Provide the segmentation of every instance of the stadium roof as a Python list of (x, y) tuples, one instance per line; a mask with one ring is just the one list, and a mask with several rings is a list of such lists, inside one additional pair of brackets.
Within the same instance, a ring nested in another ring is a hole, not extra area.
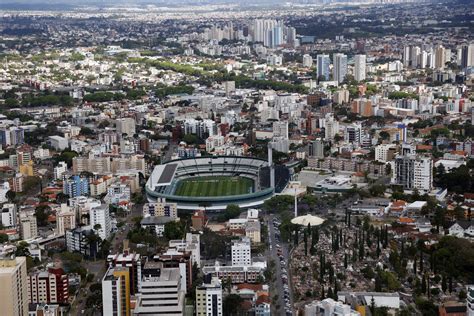
[(309, 224), (312, 226), (318, 226), (322, 224), (325, 220), (317, 216), (315, 216), (308, 214), (309, 215), (300, 216), (292, 219), (291, 222), (294, 224), (305, 226), (306, 226)]

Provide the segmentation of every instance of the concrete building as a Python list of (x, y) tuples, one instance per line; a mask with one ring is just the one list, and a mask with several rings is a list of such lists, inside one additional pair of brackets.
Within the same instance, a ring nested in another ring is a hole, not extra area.
[[(102, 205), (91, 208), (90, 213), (90, 225), (97, 233), (102, 240), (108, 239), (110, 235), (111, 229), (111, 223), (109, 209), (109, 205), (103, 203)], [(98, 228), (96, 230), (96, 224)]]
[(337, 133), (338, 135), (339, 129), (339, 122), (334, 117), (332, 114), (328, 114), (324, 120), (325, 136), (325, 140), (332, 141), (334, 138)]
[(388, 162), (392, 160), (394, 158), (396, 150), (396, 145), (394, 144), (380, 144), (375, 147), (375, 160), (377, 161), (384, 162)]
[(113, 315), (130, 316), (130, 277), (128, 268), (122, 267), (109, 267), (102, 281), (102, 293), (103, 311), (103, 315)]
[(13, 228), (17, 226), (17, 207), (16, 205), (11, 203), (6, 203), (8, 204), (3, 204), (1, 212), (1, 224), (6, 228)]
[(69, 144), (67, 139), (63, 137), (54, 135), (56, 136), (49, 136), (48, 138), (48, 142), (51, 147), (59, 151), (61, 151), (69, 147)]
[(467, 308), (466, 315), (469, 316), (474, 316), (474, 285), (468, 285), (467, 288), (467, 297), (466, 302)]
[(79, 196), (89, 195), (89, 181), (87, 178), (81, 177), (78, 175), (74, 175), (76, 176), (68, 177), (70, 178), (64, 177), (63, 184), (63, 193), (67, 195), (72, 198)]
[(352, 310), (351, 306), (340, 302), (337, 302), (330, 298), (328, 298), (321, 301), (313, 301), (312, 303), (305, 305), (304, 312), (304, 316), (360, 316), (361, 314), (354, 310)]
[(28, 300), (30, 304), (49, 304), (54, 303), (69, 304), (69, 290), (68, 288), (69, 284), (68, 277), (61, 268), (55, 269), (51, 268), (47, 271), (43, 271), (34, 273), (28, 275)]
[(274, 122), (273, 123), (273, 128), (272, 126), (273, 132), (273, 136), (276, 137), (281, 137), (287, 139), (288, 139), (289, 135), (288, 126), (288, 122), (278, 121)]
[(184, 253), (190, 253), (192, 262), (192, 265), (196, 264), (200, 269), (201, 265), (200, 242), (200, 234), (186, 233), (185, 239), (171, 240), (169, 242), (169, 248), (172, 248), (179, 252)]
[(344, 137), (346, 142), (353, 143), (357, 145), (358, 146), (361, 144), (362, 140), (362, 126), (361, 124), (356, 122), (346, 126)]
[(134, 311), (135, 315), (155, 315), (184, 316), (185, 296), (185, 292), (181, 290), (181, 276), (178, 268), (163, 268), (161, 263), (147, 262), (144, 267), (142, 275), (140, 294)]
[(177, 218), (177, 204), (175, 203), (168, 203), (163, 199), (153, 203), (145, 203), (143, 206), (143, 215), (144, 217), (153, 216), (162, 216), (169, 217), (175, 219)]
[(324, 143), (322, 139), (320, 137), (309, 144), (309, 156), (319, 158), (321, 159), (324, 158)]
[(107, 258), (107, 262), (109, 266), (113, 268), (117, 267), (121, 267), (128, 268), (129, 272), (130, 280), (130, 295), (134, 295), (138, 294), (140, 290), (142, 269), (142, 265), (141, 258), (140, 254), (133, 253), (129, 253), (126, 249), (123, 253), (110, 255)]
[(76, 252), (80, 253), (89, 258), (96, 256), (99, 248), (98, 242), (89, 242), (87, 235), (94, 233), (91, 226), (82, 226), (71, 230), (66, 231), (65, 238), (66, 236), (66, 244), (68, 252)]
[(53, 171), (54, 175), (54, 179), (57, 180), (63, 179), (63, 175), (67, 172), (68, 168), (67, 163), (63, 161), (60, 161)]
[(231, 247), (231, 256), (232, 266), (249, 266), (252, 264), (251, 251), (251, 243), (249, 238), (245, 237), (240, 240), (236, 241), (234, 241)]
[(27, 277), (27, 272), (26, 257), (2, 257), (0, 260), (0, 296), (2, 300), (1, 310), (2, 310), (1, 314), (15, 316), (28, 316), (28, 300)]
[(355, 55), (354, 58), (355, 65), (354, 66), (354, 79), (357, 81), (362, 81), (366, 79), (366, 55)]
[(222, 288), (220, 280), (214, 277), (209, 284), (204, 283), (196, 288), (196, 316), (223, 316)]
[(329, 55), (323, 55), (325, 54), (321, 55), (317, 55), (317, 77), (319, 81), (319, 77), (320, 78), (325, 81), (328, 81), (330, 78), (330, 59)]
[(115, 121), (116, 123), (116, 129), (119, 136), (124, 135), (122, 134), (127, 134), (127, 136), (131, 137), (135, 134), (136, 130), (135, 121), (133, 118), (120, 118)]
[(430, 192), (433, 188), (433, 162), (431, 158), (427, 157), (421, 157), (414, 154), (408, 154), (406, 155), (397, 155), (395, 158), (393, 167), (392, 184), (400, 185), (407, 190), (412, 190), (416, 189), (422, 192)]
[(33, 211), (25, 211), (20, 213), (20, 230), (22, 239), (25, 240), (35, 238), (38, 236), (38, 232), (37, 221), (36, 216), (35, 216)]
[(61, 235), (66, 234), (64, 233), (68, 230), (74, 229), (76, 226), (76, 214), (71, 208), (66, 205), (68, 204), (61, 204), (61, 209), (57, 212), (56, 217), (57, 233)]
[(303, 56), (303, 63), (302, 61), (303, 67), (309, 68), (312, 67), (313, 61), (312, 57), (310, 56), (312, 55), (306, 54), (304, 55)]
[(337, 53), (333, 55), (333, 80), (339, 82), (337, 83), (341, 83), (345, 78), (347, 74), (347, 55), (339, 53)]

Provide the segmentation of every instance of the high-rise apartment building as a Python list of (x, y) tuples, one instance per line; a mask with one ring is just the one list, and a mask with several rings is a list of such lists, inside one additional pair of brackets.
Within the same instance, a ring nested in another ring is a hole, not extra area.
[(35, 216), (33, 211), (22, 211), (19, 216), (20, 220), (20, 230), (22, 239), (26, 240), (29, 239), (36, 238), (38, 235), (37, 221), (36, 216)]
[(3, 227), (12, 228), (17, 226), (17, 208), (16, 204), (8, 203), (4, 204), (1, 209), (1, 223)]
[(277, 122), (273, 122), (273, 127), (272, 125), (273, 132), (273, 136), (276, 137), (281, 137), (285, 139), (288, 139), (289, 135), (288, 126), (288, 122), (280, 121), (275, 121)]
[(338, 134), (339, 130), (339, 122), (335, 119), (333, 115), (329, 114), (328, 114), (324, 120), (325, 136), (325, 140), (333, 140), (336, 134)]
[(362, 140), (362, 127), (360, 123), (354, 123), (346, 127), (344, 137), (345, 135), (345, 141), (346, 141), (350, 143), (356, 143), (354, 144), (360, 145)]
[(116, 267), (114, 268), (110, 267), (107, 271), (102, 280), (102, 293), (103, 311), (103, 315), (111, 315), (130, 316), (130, 277), (128, 268), (122, 267)]
[(135, 120), (132, 118), (120, 118), (116, 120), (116, 126), (117, 132), (120, 136), (124, 134), (127, 134), (127, 136), (132, 137), (135, 133), (136, 129)]
[(307, 54), (303, 55), (303, 63), (302, 61), (303, 67), (307, 67), (308, 68), (312, 67), (313, 61), (312, 57), (310, 56), (312, 55)]
[(309, 144), (309, 156), (315, 157), (320, 159), (324, 158), (324, 143), (322, 139), (320, 137)]
[(355, 55), (354, 59), (355, 63), (354, 68), (354, 79), (357, 81), (362, 81), (366, 79), (366, 55)]
[(223, 316), (222, 288), (221, 281), (217, 278), (213, 278), (210, 283), (205, 283), (200, 286), (196, 287), (196, 316)]
[(55, 303), (68, 304), (69, 296), (69, 290), (68, 288), (69, 284), (68, 277), (61, 268), (55, 269), (51, 268), (47, 271), (43, 271), (30, 274), (27, 279), (28, 285), (28, 299), (29, 303), (36, 304), (40, 303), (47, 304)]
[(460, 64), (463, 69), (472, 66), (474, 66), (474, 43), (469, 43), (471, 44), (465, 44), (461, 46), (460, 54), (461, 54), (460, 60)]
[(375, 147), (375, 160), (378, 161), (386, 163), (387, 162), (391, 161), (394, 157), (396, 150), (396, 145), (394, 144), (381, 144), (376, 146)]
[(337, 53), (333, 55), (333, 79), (339, 83), (341, 83), (345, 78), (347, 74), (347, 55), (339, 53)]
[(244, 237), (240, 240), (236, 241), (234, 241), (231, 247), (231, 257), (232, 265), (235, 266), (249, 266), (252, 264), (251, 253), (251, 242), (249, 238)]
[(110, 234), (111, 230), (111, 222), (109, 210), (109, 205), (105, 204), (95, 207), (90, 208), (90, 223), (91, 227), (95, 230), (101, 239), (104, 240), (108, 238)]
[(330, 59), (329, 55), (325, 55), (323, 54), (321, 55), (317, 55), (317, 77), (319, 81), (319, 78), (326, 81), (329, 80), (330, 74)]
[(60, 209), (57, 213), (56, 215), (57, 233), (63, 235), (68, 230), (74, 229), (76, 226), (76, 213), (66, 204), (61, 204), (61, 208)]
[(121, 267), (128, 268), (129, 272), (130, 280), (130, 294), (134, 295), (138, 293), (140, 288), (142, 265), (140, 254), (131, 253), (127, 250), (122, 253), (118, 254), (110, 255), (107, 258), (107, 262), (109, 266), (113, 268), (117, 267)]
[(185, 293), (181, 288), (181, 277), (179, 268), (163, 268), (162, 263), (151, 262), (147, 262), (144, 267), (142, 275), (140, 294), (134, 311), (135, 315), (155, 315), (184, 316)]
[(445, 66), (446, 61), (447, 63), (446, 56), (446, 49), (442, 46), (440, 45), (436, 47), (435, 52), (435, 68), (438, 69), (443, 69)]
[(26, 257), (2, 257), (0, 260), (0, 296), (2, 300), (1, 309), (1, 315), (22, 316), (28, 316), (28, 301), (27, 278), (27, 272)]
[(76, 176), (68, 177), (70, 178), (64, 177), (63, 184), (63, 193), (67, 195), (72, 198), (75, 197), (80, 196), (84, 196), (89, 194), (89, 181), (88, 179), (84, 177), (80, 177), (79, 175), (74, 175)]
[(392, 182), (394, 184), (400, 185), (407, 190), (412, 190), (416, 189), (421, 192), (430, 192), (433, 188), (433, 163), (431, 158), (418, 156), (414, 154), (397, 155), (394, 160)]

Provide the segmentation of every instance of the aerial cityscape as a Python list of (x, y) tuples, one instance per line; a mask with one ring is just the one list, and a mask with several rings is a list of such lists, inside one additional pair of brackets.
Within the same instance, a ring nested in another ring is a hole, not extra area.
[(82, 0), (6, 0), (0, 2), (0, 292), (2, 316), (116, 315), (121, 316), (386, 316), (474, 316), (474, 94), (474, 4), (469, 0), (277, 0), (175, 0)]

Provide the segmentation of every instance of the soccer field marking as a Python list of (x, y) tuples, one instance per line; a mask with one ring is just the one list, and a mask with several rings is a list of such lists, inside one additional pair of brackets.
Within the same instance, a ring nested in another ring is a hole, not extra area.
[(253, 180), (243, 177), (232, 177), (220, 176), (218, 177), (202, 177), (198, 179), (190, 179), (192, 178), (185, 179), (179, 184), (176, 191), (176, 195), (182, 196), (199, 197), (207, 197), (226, 196), (247, 194), (252, 192), (253, 184)]

